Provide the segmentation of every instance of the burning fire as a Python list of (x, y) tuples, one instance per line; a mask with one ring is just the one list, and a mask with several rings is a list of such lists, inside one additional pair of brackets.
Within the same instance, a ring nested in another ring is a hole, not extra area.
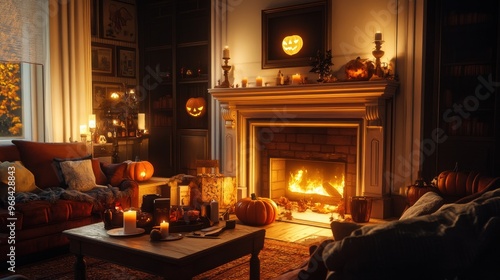
[(345, 177), (343, 174), (341, 178), (335, 176), (327, 181), (326, 182), (322, 175), (317, 172), (311, 176), (307, 170), (299, 169), (295, 174), (292, 172), (289, 180), (288, 189), (293, 192), (309, 194), (316, 194), (325, 196), (338, 197), (342, 198), (343, 197), (345, 182)]

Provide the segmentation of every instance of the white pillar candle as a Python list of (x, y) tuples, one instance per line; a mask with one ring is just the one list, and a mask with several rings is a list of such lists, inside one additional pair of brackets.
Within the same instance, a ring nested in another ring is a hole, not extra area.
[(127, 234), (135, 233), (136, 231), (136, 219), (137, 221), (136, 211), (132, 210), (128, 210), (123, 213), (123, 225), (124, 233)]
[(227, 46), (225, 46), (223, 50), (223, 54), (222, 58), (225, 59), (229, 59), (230, 57), (229, 47)]
[(91, 114), (90, 116), (89, 114), (89, 122), (88, 124), (90, 129), (92, 129), (96, 128), (96, 116), (95, 114)]
[(85, 125), (80, 125), (80, 134), (82, 135), (86, 135), (87, 133), (87, 126)]
[(256, 86), (260, 87), (261, 85), (262, 87), (263, 81), (262, 77), (258, 76), (256, 79)]
[(301, 75), (299, 74), (294, 74), (296, 75), (292, 75), (292, 83), (295, 85), (301, 84), (302, 80), (301, 82)]
[(162, 238), (167, 238), (169, 235), (169, 223), (164, 221), (160, 223), (160, 231)]
[(144, 130), (145, 128), (145, 114), (143, 113), (138, 113), (138, 129), (140, 130)]

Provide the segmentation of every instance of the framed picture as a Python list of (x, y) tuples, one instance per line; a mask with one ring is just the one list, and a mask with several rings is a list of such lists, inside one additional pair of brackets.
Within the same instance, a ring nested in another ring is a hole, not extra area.
[[(328, 48), (328, 42), (329, 26), (328, 22), (330, 7), (329, 0), (317, 2), (264, 10), (262, 12), (262, 69), (270, 68), (293, 67), (310, 65), (310, 58), (315, 57), (318, 51), (324, 53)], [(300, 47), (292, 46), (297, 52), (292, 54), (285, 49), (283, 45), (284, 40), (287, 43), (301, 42)], [(301, 37), (299, 41), (297, 36)]]
[(93, 110), (102, 110), (107, 109), (111, 106), (111, 102), (110, 97), (113, 92), (123, 92), (123, 85), (119, 83), (94, 82), (92, 89), (93, 95), (92, 93), (93, 99)]
[(92, 0), (91, 3), (91, 35), (94, 37), (98, 37), (99, 35), (99, 1), (97, 0)]
[(91, 55), (92, 57), (92, 72), (96, 74), (105, 75), (114, 75), (114, 59), (113, 61), (114, 53), (114, 47), (111, 45), (92, 43)]
[(136, 12), (135, 6), (129, 3), (111, 0), (103, 0), (102, 3), (101, 23), (102, 37), (108, 39), (119, 40), (129, 42), (136, 42)]
[(117, 60), (118, 64), (117, 69), (118, 76), (123, 77), (130, 77), (135, 78), (136, 74), (136, 52), (134, 48), (117, 47)]

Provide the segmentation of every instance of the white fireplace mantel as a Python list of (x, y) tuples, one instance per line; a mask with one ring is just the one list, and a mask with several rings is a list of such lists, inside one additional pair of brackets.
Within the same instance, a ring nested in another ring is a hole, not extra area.
[(399, 86), (399, 82), (384, 80), (376, 81), (345, 82), (288, 86), (233, 88), (219, 88), (209, 89), (209, 93), (220, 103), (220, 110), (225, 126), (220, 139), (214, 139), (218, 143), (222, 143), (222, 159), (223, 173), (227, 176), (235, 176), (238, 189), (238, 196), (245, 197), (255, 191), (256, 156), (255, 129), (260, 126), (301, 126), (305, 124), (315, 126), (345, 126), (358, 127), (359, 135), (358, 184), (356, 194), (361, 195), (368, 195), (381, 198), (382, 203), (374, 203), (372, 214), (374, 218), (384, 218), (390, 207), (386, 205), (383, 198), (390, 193), (390, 176), (383, 176), (391, 171), (391, 151), (393, 139), (393, 99)]

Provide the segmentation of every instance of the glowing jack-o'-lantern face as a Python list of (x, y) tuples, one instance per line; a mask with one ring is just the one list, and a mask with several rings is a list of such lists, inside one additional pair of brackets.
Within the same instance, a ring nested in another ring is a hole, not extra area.
[(303, 39), (298, 35), (291, 35), (285, 37), (282, 42), (282, 47), (284, 52), (289, 55), (294, 55), (298, 53), (301, 49), (303, 46)]
[(186, 103), (186, 110), (188, 114), (194, 117), (200, 117), (204, 115), (206, 111), (206, 103), (204, 98), (202, 97), (199, 97), (195, 98), (190, 98)]

